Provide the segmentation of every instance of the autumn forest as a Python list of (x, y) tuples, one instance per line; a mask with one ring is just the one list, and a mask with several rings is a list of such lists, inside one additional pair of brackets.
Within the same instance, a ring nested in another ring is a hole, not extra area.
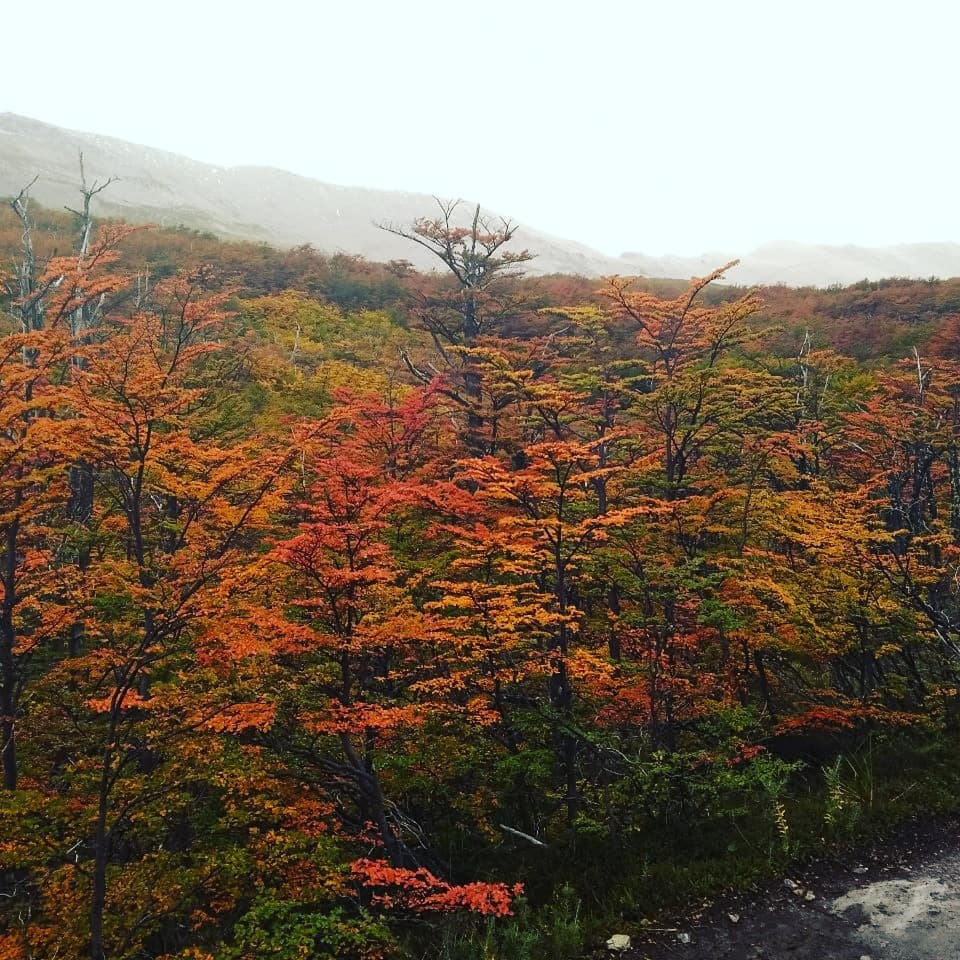
[(0, 960), (295, 960), (299, 958), (572, 959), (595, 952), (612, 929), (640, 930), (662, 911), (765, 878), (826, 845), (840, 847), (916, 813), (954, 810), (960, 785), (960, 281), (885, 281), (838, 289), (735, 288), (718, 271), (690, 282), (524, 275), (530, 257), (512, 224), (443, 203), (416, 222), (382, 225), (434, 254), (437, 271), (219, 240), (205, 233), (94, 221), (90, 203), (104, 185), (81, 183), (75, 212), (44, 211), (23, 191), (0, 214)]

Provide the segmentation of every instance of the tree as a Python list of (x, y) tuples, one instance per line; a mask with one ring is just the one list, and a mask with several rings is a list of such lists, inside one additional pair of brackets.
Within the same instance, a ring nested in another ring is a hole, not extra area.
[(415, 313), (432, 341), (441, 365), (417, 366), (407, 350), (402, 353), (408, 369), (419, 382), (428, 384), (441, 372), (453, 381), (452, 395), (466, 411), (469, 442), (472, 448), (482, 449), (483, 418), (479, 412), (482, 396), (482, 377), (474, 362), (473, 351), (504, 319), (522, 308), (524, 299), (516, 294), (514, 282), (521, 274), (518, 268), (534, 256), (527, 250), (506, 250), (519, 228), (509, 220), (484, 217), (478, 203), (467, 227), (458, 225), (461, 201), (438, 201), (440, 213), (436, 218), (419, 218), (410, 228), (387, 223), (380, 228), (418, 244), (442, 262), (452, 278), (453, 288), (430, 292), (422, 289), (415, 294)]
[[(262, 445), (222, 446), (193, 434), (204, 390), (190, 384), (204, 358), (218, 348), (211, 336), (218, 322), (222, 299), (200, 298), (188, 277), (158, 288), (158, 313), (142, 312), (105, 329), (83, 349), (84, 364), (70, 364), (71, 379), (62, 390), (76, 417), (71, 424), (73, 450), (95, 469), (99, 494), (90, 523), (96, 543), (75, 591), (84, 601), (73, 609), (84, 625), (88, 648), (51, 671), (45, 683), (68, 692), (52, 702), (47, 721), (72, 749), (58, 780), (71, 791), (82, 814), (73, 828), (81, 835), (75, 863), (60, 864), (55, 877), (76, 892), (78, 875), (88, 882), (88, 953), (93, 960), (127, 952), (177, 906), (177, 898), (158, 899), (147, 889), (134, 892), (151, 869), (151, 855), (131, 856), (130, 848), (150, 811), (185, 795), (185, 783), (203, 767), (190, 764), (189, 738), (209, 719), (201, 703), (190, 704), (190, 685), (173, 682), (196, 659), (195, 641), (213, 612), (208, 606), (223, 581), (252, 548), (254, 532), (268, 511), (284, 457), (267, 455)], [(125, 905), (109, 908), (111, 876)], [(82, 935), (77, 917), (63, 927), (63, 936)]]
[[(8, 308), (19, 330), (6, 336), (2, 360), (4, 372), (4, 428), (2, 434), (5, 493), (2, 564), (3, 600), (0, 616), (0, 709), (2, 718), (4, 784), (11, 790), (17, 783), (15, 732), (19, 700), (27, 680), (26, 665), (50, 635), (40, 626), (45, 617), (31, 604), (39, 603), (58, 568), (50, 564), (52, 543), (42, 546), (45, 537), (52, 536), (52, 513), (61, 494), (69, 512), (72, 498), (61, 490), (56, 478), (72, 433), (67, 421), (73, 416), (60, 385), (75, 357), (76, 345), (68, 320), (77, 311), (119, 289), (125, 281), (109, 272), (117, 244), (127, 230), (108, 231), (84, 259), (76, 257), (52, 258), (39, 273), (33, 246), (27, 194), (23, 192), (12, 202), (23, 225), (23, 247), (16, 282), (4, 284), (11, 295)], [(47, 588), (26, 586), (41, 571), (48, 582)], [(48, 565), (44, 567), (39, 557), (46, 555)]]
[(631, 291), (631, 281), (613, 277), (601, 294), (609, 301), (614, 319), (627, 319), (636, 324), (638, 346), (642, 356), (649, 358), (653, 390), (650, 394), (653, 417), (663, 436), (663, 471), (668, 499), (679, 495), (691, 462), (696, 456), (701, 436), (715, 421), (705, 413), (716, 372), (724, 356), (745, 334), (744, 322), (759, 309), (760, 299), (754, 294), (748, 294), (719, 307), (702, 306), (698, 301), (706, 287), (723, 276), (726, 270), (735, 265), (735, 260), (705, 277), (692, 279), (687, 291), (667, 302), (646, 291)]
[(50, 522), (66, 495), (60, 474), (66, 463), (67, 435), (55, 415), (62, 412), (62, 401), (53, 385), (69, 356), (71, 341), (61, 331), (33, 331), (5, 337), (0, 355), (0, 523), (0, 586), (0, 745), (4, 789), (14, 790), (18, 782), (17, 739), (21, 697), (29, 677), (30, 662), (58, 636), (71, 588), (55, 562), (58, 533)]
[[(401, 570), (394, 553), (408, 514), (420, 503), (436, 502), (436, 492), (424, 486), (436, 464), (437, 444), (445, 442), (436, 393), (412, 392), (405, 397), (389, 396), (385, 402), (354, 399), (301, 437), (305, 487), (296, 509), (301, 518), (298, 533), (278, 546), (274, 556), (290, 573), (288, 602), (299, 612), (308, 640), (300, 629), (278, 640), (278, 656), (297, 656), (296, 682), (287, 692), (285, 711), (294, 725), (293, 743), (327, 776), (342, 784), (356, 806), (356, 817), (343, 810), (344, 822), (356, 831), (371, 822), (388, 858), (396, 866), (416, 866), (416, 859), (403, 840), (405, 824), (396, 805), (388, 803), (377, 765), (379, 750), (404, 730), (422, 724), (429, 707), (419, 707), (410, 689), (417, 676), (420, 650), (430, 644), (434, 631), (403, 590)], [(333, 742), (341, 758), (332, 760), (327, 753)], [(449, 487), (447, 496), (463, 496)]]

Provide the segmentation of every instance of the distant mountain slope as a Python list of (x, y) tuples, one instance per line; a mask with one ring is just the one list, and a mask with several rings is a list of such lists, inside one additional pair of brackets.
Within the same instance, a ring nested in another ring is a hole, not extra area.
[[(437, 263), (415, 245), (376, 228), (375, 222), (409, 223), (436, 210), (434, 198), (422, 194), (338, 186), (272, 168), (250, 167), (221, 168), (197, 162), (185, 157), (107, 137), (71, 131), (9, 113), (0, 113), (0, 196), (14, 194), (36, 175), (40, 176), (31, 194), (42, 204), (56, 208), (77, 202), (78, 155), (82, 150), (89, 176), (121, 178), (96, 199), (98, 213), (139, 222), (150, 221), (199, 227), (227, 238), (257, 240), (281, 246), (311, 243), (320, 251), (359, 254), (373, 260), (408, 259), (421, 268), (435, 269)], [(918, 244), (884, 248), (810, 246), (778, 242), (741, 255), (742, 264), (728, 275), (732, 283), (774, 283), (826, 285), (893, 276), (944, 277), (960, 275), (960, 243)], [(652, 257), (630, 252), (619, 258), (606, 256), (582, 244), (551, 236), (522, 224), (513, 246), (528, 248), (538, 256), (528, 267), (533, 274), (557, 272), (595, 276), (617, 273), (664, 277), (686, 277), (707, 272), (738, 256), (731, 253), (707, 253), (699, 257)]]
[[(960, 243), (926, 243), (904, 244), (887, 247), (866, 247), (851, 245), (814, 245), (783, 241), (765, 244), (746, 254), (710, 253), (697, 258), (650, 258), (641, 254), (625, 253), (620, 259), (635, 271), (664, 270), (663, 274), (651, 272), (649, 276), (673, 276), (700, 275), (739, 256), (742, 263), (728, 274), (731, 281), (742, 284), (785, 284), (791, 286), (829, 286), (835, 284), (848, 285), (863, 280), (877, 280), (893, 277), (924, 279), (934, 276), (943, 279), (960, 276)], [(669, 272), (682, 267), (688, 268), (683, 273)]]
[[(281, 246), (310, 243), (322, 251), (360, 254), (372, 260), (409, 259), (420, 267), (433, 269), (438, 265), (425, 250), (375, 227), (375, 222), (395, 222), (402, 225), (437, 211), (436, 200), (426, 195), (331, 185), (276, 169), (255, 167), (218, 168), (169, 153), (98, 135), (70, 131), (7, 113), (0, 114), (0, 195), (14, 194), (37, 173), (41, 176), (31, 192), (43, 205), (58, 207), (77, 204), (78, 154), (83, 151), (88, 176), (121, 178), (95, 200), (99, 213), (133, 220), (186, 225), (208, 230), (228, 238), (258, 240)], [(516, 245), (529, 247), (537, 253), (535, 272), (563, 272), (595, 276), (622, 270), (621, 263), (579, 244), (559, 240), (525, 227), (517, 236)]]

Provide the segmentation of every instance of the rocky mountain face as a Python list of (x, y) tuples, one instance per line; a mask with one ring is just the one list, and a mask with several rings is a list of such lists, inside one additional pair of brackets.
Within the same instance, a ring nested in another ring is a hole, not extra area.
[[(97, 213), (138, 222), (178, 224), (210, 231), (226, 238), (261, 241), (282, 247), (309, 243), (321, 251), (359, 254), (373, 260), (407, 259), (425, 270), (437, 266), (427, 252), (378, 228), (377, 223), (407, 225), (419, 216), (432, 216), (437, 210), (436, 200), (428, 195), (333, 185), (277, 169), (258, 167), (216, 167), (170, 153), (99, 135), (71, 131), (9, 113), (0, 113), (0, 196), (13, 195), (37, 175), (32, 194), (39, 203), (54, 208), (77, 204), (79, 175), (78, 156), (82, 151), (89, 179), (115, 177), (119, 180), (96, 198)], [(634, 252), (611, 258), (582, 244), (552, 236), (521, 223), (513, 244), (537, 254), (527, 268), (534, 274), (563, 273), (596, 276), (616, 274), (674, 278), (701, 275), (739, 256), (741, 264), (729, 273), (729, 281), (742, 284), (775, 283), (822, 286), (888, 277), (948, 277), (960, 274), (960, 243), (912, 244), (886, 248), (805, 245), (793, 243), (768, 244), (748, 253), (712, 252), (696, 257), (653, 257)], [(465, 219), (472, 208), (465, 204), (460, 209)]]

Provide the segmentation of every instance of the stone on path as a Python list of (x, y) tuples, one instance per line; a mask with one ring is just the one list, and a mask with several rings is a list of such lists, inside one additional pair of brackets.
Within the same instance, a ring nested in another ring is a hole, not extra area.
[(612, 952), (622, 952), (630, 949), (631, 945), (631, 940), (630, 936), (623, 934), (613, 934), (606, 942), (607, 949)]

